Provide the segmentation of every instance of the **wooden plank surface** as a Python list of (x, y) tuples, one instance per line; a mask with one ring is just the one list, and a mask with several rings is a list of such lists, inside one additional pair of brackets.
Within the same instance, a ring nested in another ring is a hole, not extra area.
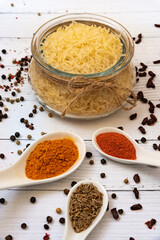
[[(93, 147), (91, 140), (92, 134), (97, 128), (105, 126), (112, 126), (114, 127), (123, 126), (125, 131), (131, 135), (134, 139), (141, 139), (143, 136), (138, 129), (144, 117), (149, 116), (148, 105), (138, 102), (136, 108), (128, 112), (121, 110), (106, 118), (94, 120), (86, 121), (66, 119), (62, 119), (57, 116), (49, 119), (48, 112), (39, 112), (30, 120), (35, 126), (35, 130), (31, 132), (24, 125), (19, 123), (21, 117), (27, 118), (32, 109), (34, 104), (39, 105), (28, 82), (26, 73), (25, 78), (25, 84), (19, 88), (22, 90), (19, 96), (23, 95), (26, 101), (18, 103), (12, 105), (4, 101), (5, 105), (9, 108), (8, 115), (8, 119), (4, 120), (0, 123), (0, 152), (3, 152), (6, 156), (5, 160), (0, 159), (0, 169), (4, 169), (14, 163), (18, 158), (17, 149), (23, 150), (27, 144), (32, 142), (40, 137), (42, 131), (49, 133), (58, 129), (74, 131), (80, 135), (85, 139), (87, 150), (93, 152), (94, 165), (90, 166), (87, 157), (77, 171), (66, 178), (54, 183), (42, 185), (32, 186), (24, 188), (0, 191), (0, 197), (6, 198), (6, 204), (0, 204), (0, 240), (9, 234), (13, 235), (14, 240), (37, 240), (42, 239), (46, 231), (43, 228), (46, 216), (50, 215), (55, 219), (48, 232), (51, 240), (59, 240), (63, 238), (64, 227), (58, 221), (61, 216), (65, 216), (65, 205), (67, 197), (63, 193), (64, 188), (70, 188), (70, 185), (73, 180), (77, 181), (90, 178), (99, 181), (105, 187), (108, 192), (110, 201), (110, 209), (114, 207), (118, 209), (123, 208), (124, 213), (117, 222), (112, 217), (110, 211), (106, 213), (102, 221), (87, 239), (112, 240), (128, 240), (133, 237), (137, 240), (160, 240), (160, 185), (159, 181), (160, 169), (147, 166), (125, 165), (113, 162), (107, 159), (107, 164), (103, 165), (99, 162), (103, 158)], [(152, 101), (155, 105), (160, 103), (160, 65), (154, 65), (153, 61), (160, 58), (160, 29), (154, 27), (154, 23), (160, 23), (160, 2), (155, 0), (152, 1), (148, 0), (134, 1), (120, 0), (101, 0), (97, 1), (85, 0), (56, 1), (48, 0), (43, 1), (21, 0), (13, 0), (14, 8), (9, 1), (0, 0), (0, 49), (7, 49), (8, 54), (4, 55), (0, 53), (5, 68), (0, 70), (0, 75), (10, 73), (15, 74), (17, 66), (11, 63), (14, 58), (18, 59), (31, 54), (30, 49), (30, 44), (33, 34), (42, 23), (67, 12), (94, 12), (114, 19), (124, 25), (135, 38), (141, 32), (143, 36), (142, 41), (139, 45), (135, 45), (134, 63), (138, 68), (141, 61), (148, 65), (148, 70), (152, 70), (157, 75), (154, 81), (156, 88), (152, 89), (146, 88), (146, 83), (149, 77), (141, 78), (135, 87), (135, 92), (142, 90), (147, 98)], [(154, 152), (152, 145), (155, 143), (160, 144), (160, 141), (156, 139), (160, 134), (160, 109), (156, 108), (154, 114), (158, 117), (158, 121), (153, 127), (145, 126), (147, 133), (145, 136), (148, 141), (144, 144), (140, 143), (144, 148)], [(21, 133), (20, 139), (21, 143), (19, 146), (9, 140), (10, 136), (17, 131)], [(144, 223), (154, 217), (158, 221), (153, 229), (149, 230)], [(136, 212), (130, 211), (130, 206), (136, 203), (141, 203), (144, 209)], [(140, 199), (136, 200), (132, 191), (135, 186), (140, 190)], [(133, 180), (133, 176), (137, 172), (141, 178), (141, 182), (137, 185)], [(7, 97), (11, 97), (11, 92), (0, 91), (3, 100)], [(30, 196), (36, 196), (37, 201), (34, 205), (29, 202)], [(28, 230), (22, 230), (20, 226), (22, 222), (26, 222), (28, 226)], [(129, 116), (136, 112), (138, 115), (137, 119), (130, 121)], [(55, 213), (56, 207), (61, 207), (63, 211), (60, 216)], [(100, 172), (106, 172), (106, 178), (100, 179)], [(110, 197), (114, 191), (117, 195), (115, 200)], [(123, 182), (124, 178), (129, 178), (129, 185)], [(32, 141), (27, 139), (28, 134), (32, 134)], [(5, 80), (0, 79), (1, 84), (5, 84)], [(156, 152), (160, 157), (160, 152)], [(41, 16), (36, 15), (40, 12)]]

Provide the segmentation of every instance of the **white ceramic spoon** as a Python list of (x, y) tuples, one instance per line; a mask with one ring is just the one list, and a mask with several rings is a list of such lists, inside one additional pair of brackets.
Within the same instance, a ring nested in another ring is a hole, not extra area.
[[(103, 186), (99, 183), (95, 181), (89, 180), (85, 180), (78, 182), (70, 191), (70, 192), (68, 196), (66, 210), (66, 219), (65, 230), (63, 240), (84, 240), (95, 227), (97, 225), (104, 215), (107, 209), (108, 203), (108, 196), (106, 191)], [(73, 230), (69, 214), (69, 207), (70, 199), (72, 194), (77, 188), (79, 186), (82, 184), (91, 184), (91, 183), (95, 186), (96, 186), (99, 191), (103, 194), (103, 204), (99, 213), (97, 217), (96, 218), (86, 230), (79, 233), (77, 233)]]
[[(128, 134), (121, 130), (116, 128), (110, 127), (105, 127), (99, 129), (94, 132), (92, 138), (92, 142), (94, 146), (101, 154), (114, 161), (127, 164), (141, 164), (153, 166), (160, 167), (160, 153), (159, 155), (154, 153), (150, 151), (148, 151), (143, 148), (131, 138)], [(102, 133), (106, 133), (104, 132), (114, 132), (122, 134), (130, 140), (134, 146), (136, 150), (136, 156), (137, 156), (136, 160), (121, 159), (121, 158), (114, 157), (105, 153), (102, 151), (97, 143), (96, 138), (96, 136)]]
[[(10, 167), (4, 170), (0, 170), (0, 189), (10, 188), (15, 187), (26, 186), (30, 185), (39, 184), (55, 181), (56, 181), (63, 178), (67, 176), (77, 169), (79, 167), (83, 160), (85, 156), (86, 152), (86, 147), (84, 142), (83, 139), (76, 134), (71, 132), (66, 132), (63, 131), (59, 132), (55, 132), (48, 134), (47, 134), (36, 141), (26, 149), (26, 150), (17, 162)], [(62, 174), (55, 177), (40, 180), (36, 180), (28, 179), (25, 174), (25, 171), (26, 161), (31, 152), (33, 151), (37, 144), (46, 140), (50, 140), (61, 139), (63, 138), (68, 138), (72, 140), (78, 148), (79, 152), (79, 156), (76, 162), (69, 170)]]

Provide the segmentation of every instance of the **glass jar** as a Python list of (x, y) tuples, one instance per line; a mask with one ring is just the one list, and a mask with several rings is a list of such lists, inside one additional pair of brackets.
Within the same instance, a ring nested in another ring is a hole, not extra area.
[[(31, 49), (33, 57), (29, 69), (29, 79), (39, 101), (48, 108), (56, 113), (67, 117), (88, 119), (106, 116), (112, 113), (120, 107), (123, 107), (126, 100), (130, 95), (135, 83), (135, 69), (131, 60), (134, 53), (134, 42), (129, 32), (121, 25), (117, 22), (106, 17), (94, 14), (74, 13), (76, 14), (68, 14), (52, 19), (41, 26), (34, 35), (32, 40)], [(64, 25), (68, 25), (74, 21), (84, 23), (84, 24), (102, 26), (109, 28), (113, 33), (118, 34), (123, 45), (123, 54), (117, 63), (109, 69), (103, 72), (92, 74), (81, 75), (64, 72), (54, 68), (47, 64), (41, 56), (41, 52), (40, 47), (43, 42), (43, 39), (54, 31), (59, 27)]]

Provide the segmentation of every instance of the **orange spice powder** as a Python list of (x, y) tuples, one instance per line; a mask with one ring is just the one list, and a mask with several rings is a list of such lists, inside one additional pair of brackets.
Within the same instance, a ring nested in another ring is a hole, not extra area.
[(77, 160), (79, 155), (79, 152), (77, 147), (72, 140), (63, 138), (65, 139), (61, 139), (49, 141), (45, 141), (38, 144), (28, 157), (25, 170), (26, 176), (31, 179), (37, 180), (49, 178), (57, 176), (65, 172), (72, 167)]
[(106, 132), (108, 133), (103, 133), (98, 135), (96, 138), (97, 143), (103, 152), (109, 155), (120, 158), (125, 159), (135, 160), (136, 158), (136, 150), (131, 141), (122, 134), (117, 133), (113, 132)]

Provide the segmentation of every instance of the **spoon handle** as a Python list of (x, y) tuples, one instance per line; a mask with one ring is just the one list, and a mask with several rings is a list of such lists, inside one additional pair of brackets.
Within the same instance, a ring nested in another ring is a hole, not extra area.
[(85, 237), (83, 236), (81, 235), (83, 234), (74, 234), (73, 232), (67, 231), (66, 231), (64, 235), (63, 240), (85, 240), (86, 239), (86, 235)]
[(143, 149), (143, 151), (141, 151), (141, 155), (138, 157), (139, 161), (139, 163), (145, 164), (148, 165), (158, 167), (160, 167), (160, 155), (154, 153), (150, 151)]

